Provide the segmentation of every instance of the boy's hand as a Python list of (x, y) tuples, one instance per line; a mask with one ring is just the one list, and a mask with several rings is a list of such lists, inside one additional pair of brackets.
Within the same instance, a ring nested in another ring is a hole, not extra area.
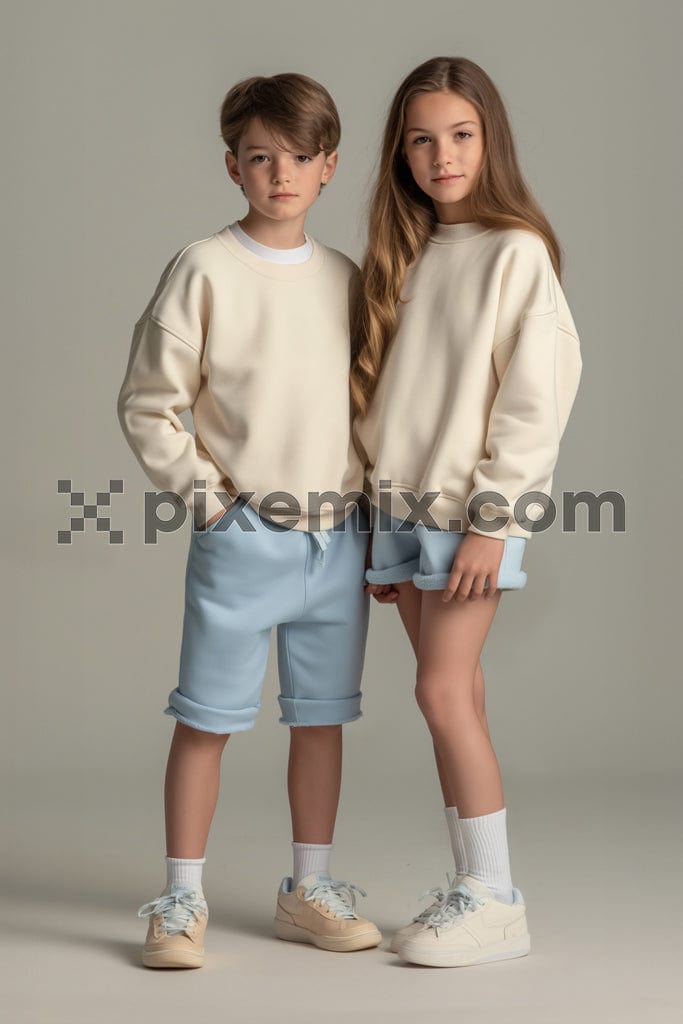
[(364, 590), (371, 595), (380, 603), (386, 604), (395, 602), (399, 596), (398, 592), (393, 584), (373, 584), (365, 583)]
[[(478, 533), (468, 532), (459, 547), (454, 560), (447, 586), (443, 591), (442, 600), (447, 602), (455, 598), (459, 603), (469, 599), (490, 598), (497, 592), (498, 573), (504, 550), (504, 539), (484, 536)], [(489, 579), (489, 587), (485, 589), (485, 582), (487, 575)]]
[[(376, 584), (364, 583), (364, 591), (370, 594), (380, 603), (386, 604), (395, 602), (398, 597), (398, 593), (393, 584)], [(367, 547), (365, 565), (365, 570), (371, 568), (372, 560), (372, 533), (370, 533)]]
[(199, 527), (195, 518), (195, 529), (199, 530), (201, 529), (206, 530), (227, 512), (234, 507), (238, 500), (236, 497), (229, 505), (221, 509), (208, 520), (206, 522), (203, 527)]
[(204, 526), (204, 529), (207, 529), (214, 523), (223, 516), (228, 509), (220, 509), (214, 516), (207, 520)]

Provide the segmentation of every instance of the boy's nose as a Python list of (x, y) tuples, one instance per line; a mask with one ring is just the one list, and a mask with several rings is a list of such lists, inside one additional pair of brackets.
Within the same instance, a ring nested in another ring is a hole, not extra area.
[(284, 168), (280, 169), (275, 167), (273, 171), (273, 179), (272, 179), (274, 183), (281, 183), (289, 181), (289, 176), (287, 172)]

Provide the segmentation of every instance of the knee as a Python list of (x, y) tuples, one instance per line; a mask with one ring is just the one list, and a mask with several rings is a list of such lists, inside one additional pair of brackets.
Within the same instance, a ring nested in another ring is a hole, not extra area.
[(418, 674), (415, 687), (415, 696), (418, 706), (430, 728), (437, 728), (447, 720), (453, 724), (465, 719), (474, 711), (474, 701), (471, 683), (467, 680), (466, 676), (453, 673), (447, 675), (437, 672), (429, 671)]

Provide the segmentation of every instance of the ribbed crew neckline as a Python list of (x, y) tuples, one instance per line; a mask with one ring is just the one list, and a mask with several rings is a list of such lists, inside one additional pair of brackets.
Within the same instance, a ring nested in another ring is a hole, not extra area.
[(434, 242), (438, 244), (445, 244), (463, 241), (475, 237), (485, 234), (493, 229), (487, 228), (479, 222), (467, 222), (448, 224), (437, 222), (430, 238), (430, 242)]
[(272, 247), (259, 242), (243, 230), (239, 221), (235, 221), (229, 225), (233, 234), (246, 248), (267, 261), (273, 263), (300, 264), (309, 259), (312, 253), (312, 243), (310, 237), (304, 232), (305, 242), (297, 247), (286, 249)]
[(311, 256), (303, 263), (276, 263), (265, 260), (248, 249), (236, 238), (228, 224), (213, 235), (236, 259), (263, 276), (283, 280), (295, 280), (308, 277), (319, 271), (325, 261), (324, 247), (309, 235), (313, 248)]

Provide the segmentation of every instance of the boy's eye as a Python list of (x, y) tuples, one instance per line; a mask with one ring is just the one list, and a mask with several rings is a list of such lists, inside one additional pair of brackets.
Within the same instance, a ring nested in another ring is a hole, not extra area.
[(306, 162), (310, 162), (313, 158), (308, 155), (304, 154), (300, 154), (297, 156), (297, 160), (303, 163)]
[(268, 158), (263, 154), (258, 154), (250, 158), (250, 162), (260, 162)]

